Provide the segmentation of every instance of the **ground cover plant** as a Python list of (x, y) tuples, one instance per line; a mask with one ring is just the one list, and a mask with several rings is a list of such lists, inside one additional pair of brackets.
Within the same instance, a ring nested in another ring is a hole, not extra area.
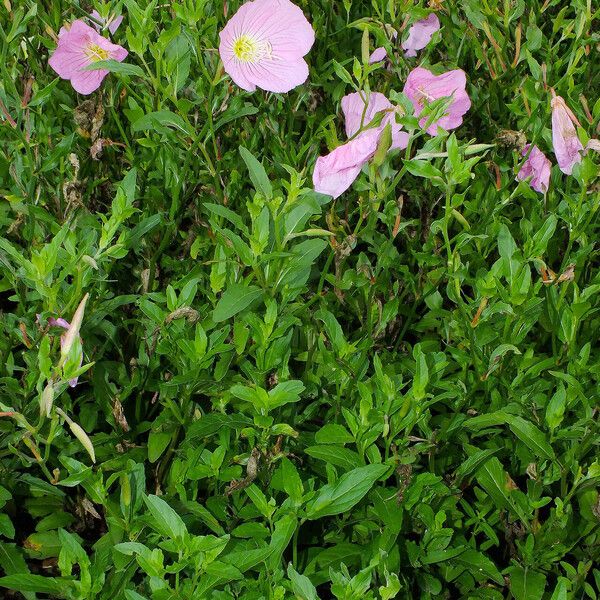
[(476, 598), (530, 600), (600, 597), (600, 477), (599, 444), (600, 315), (598, 142), (600, 113), (599, 6), (590, 0), (305, 0), (41, 1), (2, 0), (0, 15), (0, 597), (131, 600)]

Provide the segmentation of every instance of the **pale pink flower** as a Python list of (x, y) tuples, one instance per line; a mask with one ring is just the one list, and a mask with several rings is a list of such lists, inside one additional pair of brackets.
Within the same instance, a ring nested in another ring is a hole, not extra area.
[[(451, 97), (452, 100), (447, 113), (428, 127), (427, 132), (431, 135), (436, 135), (438, 127), (448, 130), (454, 129), (462, 124), (463, 116), (470, 108), (471, 102), (466, 90), (466, 74), (460, 69), (452, 70), (437, 76), (425, 68), (417, 67), (410, 72), (404, 86), (404, 93), (411, 101), (415, 110), (415, 116), (419, 116), (427, 104), (443, 97)], [(428, 119), (424, 116), (420, 121), (420, 125), (424, 127)]]
[(362, 128), (366, 127), (375, 117), (379, 112), (386, 111), (377, 130), (381, 133), (388, 122), (391, 126), (392, 140), (391, 149), (405, 149), (408, 143), (408, 134), (401, 130), (403, 126), (396, 123), (394, 107), (384, 94), (373, 92), (367, 95), (356, 92), (346, 95), (341, 102), (341, 106), (345, 119), (345, 129), (347, 137), (351, 138)]
[(107, 19), (102, 18), (99, 13), (94, 9), (90, 14), (93, 20), (91, 22), (92, 26), (99, 32), (103, 29), (107, 28), (111, 35), (114, 35), (123, 20), (123, 15), (112, 15)]
[(516, 179), (520, 181), (530, 178), (530, 184), (533, 189), (541, 193), (546, 193), (549, 185), (551, 170), (551, 162), (538, 147), (527, 144), (522, 151), (523, 156), (528, 156), (518, 173)]
[[(392, 137), (391, 149), (405, 149), (408, 143), (408, 135), (395, 120), (395, 108), (384, 95), (376, 92), (368, 94), (352, 93), (342, 98), (341, 105), (345, 120), (345, 129), (350, 141), (338, 147), (330, 153), (317, 159), (313, 175), (314, 191), (337, 197), (347, 190), (359, 174), (365, 164), (373, 158), (386, 125), (390, 125)], [(377, 127), (368, 128), (368, 126), (381, 111), (386, 111)]]
[[(369, 61), (369, 65), (384, 60), (387, 56), (387, 50), (383, 47), (379, 47), (374, 50), (370, 56)], [(396, 40), (398, 33), (395, 29), (388, 25), (385, 26), (388, 35), (392, 40)]]
[(401, 45), (405, 52), (405, 57), (415, 57), (418, 50), (425, 48), (431, 39), (434, 33), (440, 29), (440, 21), (434, 12), (424, 19), (417, 21), (410, 27), (408, 37)]
[(49, 60), (49, 64), (62, 79), (70, 80), (73, 87), (77, 92), (86, 95), (91, 93), (98, 88), (109, 71), (105, 69), (91, 70), (86, 70), (87, 67), (97, 62), (110, 59), (122, 62), (128, 54), (127, 49), (112, 43), (106, 38), (98, 34), (95, 29), (80, 20), (75, 20), (69, 28), (63, 27), (59, 34), (58, 46)]
[[(67, 341), (67, 334), (71, 326), (71, 324), (63, 318), (52, 318), (52, 317), (48, 319), (48, 324), (53, 327), (59, 327), (66, 330), (62, 335), (60, 340), (61, 346), (61, 351), (63, 350), (65, 342)], [(78, 382), (78, 378), (74, 378), (69, 381), (70, 387), (75, 387)], [(81, 352), (79, 366), (83, 364), (84, 355)], [(81, 341), (81, 337), (79, 337), (80, 343)]]
[(315, 36), (313, 29), (300, 8), (288, 0), (251, 0), (240, 7), (220, 33), (219, 51), (225, 70), (237, 85), (246, 90), (252, 92), (258, 87), (267, 91), (282, 93), (287, 92), (305, 82), (309, 74), (307, 62), (302, 58), (308, 53), (314, 42)]
[(581, 162), (584, 149), (583, 145), (579, 139), (575, 125), (579, 125), (578, 121), (561, 96), (553, 95), (551, 102), (552, 114), (552, 136), (553, 146), (559, 167), (564, 174), (571, 174), (575, 164)]
[(369, 64), (371, 64), (382, 61), (387, 57), (387, 50), (383, 47), (377, 47), (371, 54), (369, 60)]
[(365, 164), (372, 158), (376, 151), (380, 136), (379, 132), (375, 129), (362, 133), (356, 138), (338, 147), (330, 153), (317, 159), (313, 174), (313, 182), (315, 191), (337, 198), (350, 187), (359, 174)]

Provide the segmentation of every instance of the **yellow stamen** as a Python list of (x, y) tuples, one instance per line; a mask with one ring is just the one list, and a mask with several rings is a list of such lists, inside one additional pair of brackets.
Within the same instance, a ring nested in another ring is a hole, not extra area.
[(238, 60), (248, 63), (254, 63), (266, 56), (270, 55), (271, 47), (269, 42), (259, 41), (247, 35), (242, 35), (234, 41), (232, 48), (234, 54)]
[(86, 49), (86, 54), (89, 59), (93, 62), (99, 62), (97, 61), (107, 60), (110, 56), (109, 51), (102, 48), (96, 44), (89, 44)]

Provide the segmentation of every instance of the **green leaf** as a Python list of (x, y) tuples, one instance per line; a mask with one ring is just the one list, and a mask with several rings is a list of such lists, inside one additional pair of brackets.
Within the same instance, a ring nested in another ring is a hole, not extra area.
[(29, 569), (22, 554), (21, 549), (14, 544), (0, 541), (0, 566), (6, 574), (11, 575), (21, 573), (28, 573)]
[(272, 549), (272, 553), (267, 560), (268, 566), (273, 570), (280, 567), (281, 559), (285, 550), (288, 546), (294, 533), (298, 527), (298, 518), (292, 514), (285, 515), (276, 522), (270, 544)]
[(388, 465), (378, 464), (373, 464), (357, 468), (341, 476), (335, 484), (328, 484), (319, 489), (315, 497), (308, 505), (306, 515), (307, 519), (312, 520), (346, 512), (358, 503), (367, 493), (378, 479), (382, 477), (389, 469)]
[(167, 448), (172, 437), (172, 433), (160, 432), (153, 432), (151, 431), (148, 438), (148, 458), (151, 463), (155, 463)]
[(144, 497), (144, 501), (152, 516), (152, 521), (157, 532), (168, 538), (182, 540), (187, 532), (187, 529), (183, 521), (174, 509), (169, 506), (166, 502), (159, 497), (154, 495), (149, 495)]
[(300, 401), (300, 394), (304, 391), (305, 387), (301, 381), (297, 380), (290, 380), (278, 384), (268, 392), (270, 409), (276, 408), (288, 403), (294, 403)]
[(287, 574), (292, 584), (292, 590), (299, 600), (319, 600), (316, 589), (308, 577), (300, 574), (294, 569), (291, 563), (288, 564)]
[(330, 423), (323, 426), (315, 435), (315, 441), (319, 444), (341, 444), (352, 443), (355, 441), (353, 437), (344, 426), (338, 424)]
[(15, 535), (15, 529), (13, 524), (10, 518), (7, 514), (0, 513), (0, 534), (10, 539), (13, 539)]
[(31, 592), (55, 595), (60, 598), (65, 598), (70, 585), (53, 577), (49, 577), (31, 574), (14, 574), (3, 577), (0, 577), (0, 586), (13, 590), (21, 592)]
[(513, 432), (533, 453), (536, 457), (555, 461), (556, 457), (554, 451), (546, 439), (545, 435), (533, 424), (518, 416), (510, 415), (506, 415), (506, 419), (509, 426)]
[(121, 62), (111, 59), (98, 61), (91, 64), (84, 68), (84, 70), (89, 71), (104, 69), (117, 74), (128, 76), (138, 76), (147, 79), (145, 72), (138, 66), (133, 64)]
[(409, 173), (415, 176), (428, 179), (437, 185), (442, 184), (443, 182), (443, 175), (441, 171), (435, 167), (428, 161), (415, 159), (405, 160), (404, 163)]
[(338, 466), (347, 471), (351, 470), (361, 463), (358, 453), (349, 449), (343, 447), (332, 445), (316, 445), (305, 448), (305, 453), (314, 458)]
[(135, 591), (133, 590), (126, 589), (124, 592), (126, 599), (127, 600), (148, 600), (147, 597), (141, 595)]
[(217, 304), (213, 312), (213, 320), (218, 323), (226, 320), (234, 316), (247, 308), (254, 302), (263, 296), (263, 291), (256, 286), (247, 286), (240, 284), (230, 284), (222, 295)]
[(551, 430), (556, 429), (562, 422), (566, 408), (566, 390), (563, 383), (559, 383), (555, 392), (548, 403), (546, 408), (545, 419), (548, 426)]
[(458, 468), (455, 473), (457, 485), (459, 483), (476, 471), (492, 456), (498, 452), (498, 449), (486, 449), (482, 450), (479, 450), (467, 458)]
[(489, 495), (497, 508), (509, 510), (515, 516), (521, 519), (524, 524), (528, 525), (528, 518), (524, 512), (511, 496), (510, 483), (508, 475), (504, 470), (500, 462), (496, 457), (492, 457), (483, 464), (476, 473), (476, 479), (479, 484)]
[(245, 147), (239, 145), (239, 151), (249, 171), (250, 177), (254, 187), (260, 193), (268, 200), (272, 199), (273, 195), (272, 187), (271, 183), (263, 166)]
[(546, 576), (542, 573), (521, 567), (516, 566), (509, 569), (510, 581), (510, 590), (515, 600), (541, 600), (546, 586)]
[(132, 125), (133, 132), (151, 131), (155, 131), (163, 133), (168, 132), (169, 129), (173, 129), (190, 136), (193, 132), (180, 115), (167, 110), (162, 110), (149, 113), (136, 120)]

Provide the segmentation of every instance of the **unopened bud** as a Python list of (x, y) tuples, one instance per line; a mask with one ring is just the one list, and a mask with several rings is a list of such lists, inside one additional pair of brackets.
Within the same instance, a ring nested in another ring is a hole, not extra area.
[(49, 381), (43, 391), (41, 396), (40, 403), (40, 414), (50, 418), (50, 413), (53, 405), (54, 397), (54, 389), (53, 382)]
[(95, 462), (95, 454), (93, 445), (89, 437), (80, 425), (71, 420), (69, 423), (70, 428), (72, 432), (77, 438), (88, 453), (94, 464)]
[(64, 340), (61, 346), (61, 357), (63, 361), (67, 358), (74, 342), (79, 333), (83, 318), (86, 304), (90, 294), (86, 294), (80, 303), (72, 319), (69, 327), (67, 331), (64, 335)]

